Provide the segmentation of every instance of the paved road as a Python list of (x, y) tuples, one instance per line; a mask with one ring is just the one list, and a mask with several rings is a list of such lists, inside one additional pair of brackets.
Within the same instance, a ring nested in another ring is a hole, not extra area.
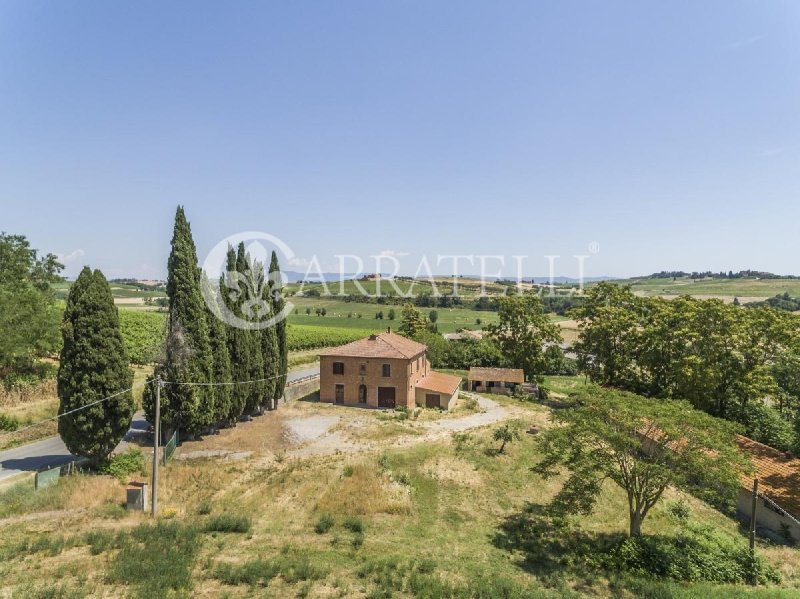
[[(65, 464), (76, 458), (67, 449), (60, 437), (54, 436), (34, 443), (28, 444), (0, 452), (0, 482), (6, 479), (24, 472), (30, 472)], [(147, 431), (149, 424), (145, 421), (143, 412), (137, 412), (134, 416), (130, 429), (116, 451), (123, 450), (131, 440)], [(287, 379), (289, 382), (320, 373), (318, 367), (312, 367), (290, 372)]]

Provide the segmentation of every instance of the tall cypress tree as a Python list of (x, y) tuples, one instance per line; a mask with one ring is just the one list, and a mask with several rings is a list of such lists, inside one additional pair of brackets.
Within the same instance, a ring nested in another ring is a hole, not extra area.
[[(119, 326), (119, 318), (109, 285), (102, 273), (85, 267), (70, 290), (62, 324), (63, 345), (60, 356), (57, 386), (60, 401), (59, 416), (120, 392), (132, 386), (133, 376)], [(128, 391), (117, 396), (77, 412), (62, 416), (58, 421), (59, 434), (71, 453), (89, 458), (95, 465), (108, 457), (128, 431), (134, 411), (132, 392)]]
[[(231, 377), (234, 382), (249, 380), (250, 364), (250, 359), (248, 331), (238, 327), (230, 327), (227, 334), (229, 355), (231, 362)], [(231, 386), (231, 398), (229, 416), (231, 422), (238, 420), (245, 412), (249, 390), (248, 385), (242, 384), (236, 384)], [(241, 305), (243, 301), (240, 294), (232, 294), (227, 282), (222, 280), (220, 286), (222, 293), (222, 299), (230, 310), (237, 316), (241, 317)], [(226, 271), (229, 278), (237, 273), (237, 254), (233, 247), (228, 247)]]
[(165, 425), (183, 429), (191, 433), (198, 433), (213, 422), (215, 412), (214, 405), (214, 388), (206, 385), (188, 385), (179, 383), (209, 383), (213, 380), (212, 352), (205, 305), (201, 290), (200, 275), (195, 245), (192, 237), (190, 225), (186, 219), (183, 207), (178, 206), (176, 213), (171, 253), (169, 257), (167, 287), (170, 314), (164, 371), (168, 381), (179, 384), (169, 384), (164, 387), (162, 413)]
[[(265, 398), (266, 385), (264, 381), (264, 364), (260, 331), (253, 329), (245, 329), (244, 333), (247, 356), (247, 377), (241, 380), (255, 381), (242, 385), (246, 390), (245, 414), (250, 415), (256, 413), (260, 408)], [(240, 309), (244, 319), (256, 323), (263, 315), (250, 312), (251, 304), (257, 303), (260, 298), (253, 296), (258, 290), (261, 274), (256, 264), (252, 262), (245, 249), (244, 243), (240, 243), (237, 250), (236, 270), (244, 279), (239, 288), (245, 287), (243, 302)]]
[[(213, 423), (227, 423), (230, 418), (232, 395), (232, 370), (228, 344), (228, 325), (218, 317), (211, 308), (207, 308), (206, 313), (208, 321), (210, 338), (213, 360), (213, 381), (220, 384), (214, 387), (214, 410)], [(209, 286), (205, 273), (201, 273), (202, 283)], [(222, 301), (220, 295), (215, 294), (214, 298), (217, 303)]]
[[(274, 393), (280, 381), (275, 376), (280, 374), (279, 367), (279, 351), (276, 328), (271, 325), (259, 330), (263, 363), (261, 376), (266, 379), (263, 390), (262, 404), (272, 410), (274, 403)], [(260, 275), (262, 297), (266, 307), (261, 321), (265, 321), (273, 317), (273, 305), (271, 295), (271, 290), (266, 272), (265, 265), (258, 264), (257, 269)]]
[[(273, 397), (277, 406), (277, 401), (283, 396), (287, 379), (288, 359), (287, 330), (287, 323), (282, 317), (275, 327), (276, 340), (278, 352), (277, 361), (277, 373), (281, 376), (276, 381)], [(276, 252), (272, 251), (271, 260), (269, 269), (273, 314), (278, 315), (282, 312), (285, 306), (285, 302), (282, 292), (282, 281), (280, 277), (280, 269)]]

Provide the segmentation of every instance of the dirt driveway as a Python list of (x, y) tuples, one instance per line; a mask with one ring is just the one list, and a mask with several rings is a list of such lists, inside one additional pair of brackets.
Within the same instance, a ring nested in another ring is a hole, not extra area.
[(424, 422), (401, 421), (384, 424), (384, 428), (390, 437), (376, 436), (376, 418), (376, 412), (325, 404), (325, 408), (341, 414), (319, 415), (289, 418), (284, 423), (288, 437), (301, 445), (286, 452), (289, 456), (300, 457), (372, 450), (378, 447), (405, 446), (447, 437), (454, 432), (461, 432), (499, 422), (511, 416), (512, 411), (485, 397), (470, 393), (461, 393), (467, 397), (476, 399), (479, 412), (457, 417)]

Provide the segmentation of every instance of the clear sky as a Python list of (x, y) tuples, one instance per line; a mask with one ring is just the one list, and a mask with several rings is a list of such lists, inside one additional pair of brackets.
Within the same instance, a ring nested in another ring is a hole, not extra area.
[(663, 269), (759, 269), (800, 274), (800, 1), (553, 2), (428, 1), (148, 2), (1, 0), (0, 5), (0, 230), (28, 235), (35, 247), (63, 255), (71, 275), (86, 262), (112, 276), (164, 276), (175, 205), (185, 204), (201, 256), (230, 234), (256, 229), (280, 236), (301, 259), (317, 253), (324, 268), (335, 254), (407, 253), (408, 270), (415, 270), (419, 255), (456, 254), (529, 255), (526, 275), (547, 273), (546, 254), (560, 255), (559, 274), (576, 274), (571, 256), (600, 248), (586, 263), (589, 275), (636, 275)]

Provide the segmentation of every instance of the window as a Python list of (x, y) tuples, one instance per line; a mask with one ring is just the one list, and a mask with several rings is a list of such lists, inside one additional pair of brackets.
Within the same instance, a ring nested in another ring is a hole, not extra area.
[(359, 365), (359, 374), (362, 375), (366, 375), (367, 373), (367, 364), (363, 363)]
[(334, 362), (333, 365), (333, 374), (336, 375), (343, 375), (344, 373), (344, 363), (340, 362)]
[(389, 364), (383, 364), (382, 367), (382, 376), (385, 377), (390, 377), (391, 375), (391, 365)]

